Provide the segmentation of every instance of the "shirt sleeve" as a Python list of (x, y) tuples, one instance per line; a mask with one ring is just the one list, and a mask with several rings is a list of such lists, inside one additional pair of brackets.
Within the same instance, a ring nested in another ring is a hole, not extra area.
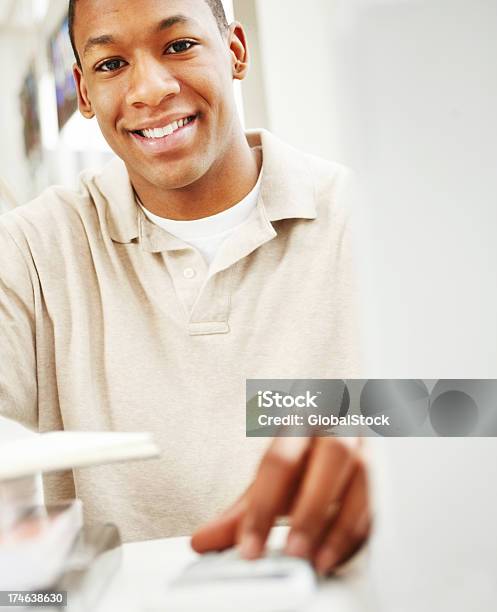
[(16, 421), (33, 430), (38, 430), (37, 382), (36, 367), (35, 325), (35, 311), (33, 286), (27, 263), (18, 244), (4, 225), (0, 223), (0, 415)]

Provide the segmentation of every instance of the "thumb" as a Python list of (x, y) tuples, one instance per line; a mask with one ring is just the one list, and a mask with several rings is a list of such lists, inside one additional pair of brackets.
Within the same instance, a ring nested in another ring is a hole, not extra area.
[(219, 551), (234, 546), (237, 542), (237, 537), (239, 524), (245, 513), (247, 506), (247, 490), (238, 500), (217, 518), (202, 526), (192, 534), (191, 545), (194, 550), (199, 553), (203, 553), (211, 551)]

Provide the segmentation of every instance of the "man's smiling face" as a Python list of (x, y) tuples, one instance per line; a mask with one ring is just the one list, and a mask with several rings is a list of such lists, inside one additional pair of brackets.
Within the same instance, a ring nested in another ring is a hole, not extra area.
[(236, 58), (230, 47), (231, 30), (222, 34), (207, 2), (198, 0), (77, 0), (74, 35), (82, 68), (75, 67), (75, 77), (78, 84), (81, 110), (86, 117), (95, 114), (103, 135), (113, 150), (125, 163), (132, 181), (166, 190), (186, 187), (203, 177), (209, 170), (228, 156), (236, 124), (236, 109), (232, 85)]

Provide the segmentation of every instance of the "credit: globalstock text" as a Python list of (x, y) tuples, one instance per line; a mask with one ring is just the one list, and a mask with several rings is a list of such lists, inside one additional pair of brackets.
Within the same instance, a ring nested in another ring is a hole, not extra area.
[(258, 425), (263, 426), (273, 425), (280, 426), (301, 426), (308, 425), (313, 427), (316, 426), (335, 427), (342, 426), (390, 426), (390, 417), (383, 415), (376, 416), (350, 415), (339, 417), (333, 415), (327, 416), (316, 414), (312, 414), (305, 416), (293, 414), (282, 416), (276, 416), (263, 414), (258, 416)]

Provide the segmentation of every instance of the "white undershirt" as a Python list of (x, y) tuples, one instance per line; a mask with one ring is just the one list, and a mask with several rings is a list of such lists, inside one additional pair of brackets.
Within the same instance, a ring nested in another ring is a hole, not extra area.
[(196, 220), (181, 221), (164, 218), (154, 214), (148, 210), (138, 201), (144, 213), (148, 219), (171, 234), (196, 248), (205, 258), (208, 263), (212, 262), (221, 245), (239, 225), (245, 222), (256, 207), (260, 191), (262, 172), (261, 170), (257, 183), (250, 193), (241, 201), (233, 206), (217, 214)]

